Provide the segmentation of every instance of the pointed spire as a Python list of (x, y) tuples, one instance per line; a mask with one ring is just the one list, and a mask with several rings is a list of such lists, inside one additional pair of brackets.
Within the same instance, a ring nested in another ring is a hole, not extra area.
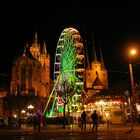
[(42, 51), (42, 55), (47, 55), (46, 44), (44, 40), (44, 43)]
[(25, 56), (28, 58), (33, 58), (32, 53), (31, 55), (30, 49), (28, 45), (28, 41), (26, 44)]
[(23, 55), (21, 56), (26, 57), (26, 51), (28, 47), (28, 41), (24, 47)]
[(102, 69), (105, 69), (105, 65), (103, 59), (101, 48), (101, 42), (99, 42), (100, 53), (101, 63)]
[(34, 43), (38, 43), (38, 40), (37, 31), (35, 31), (34, 42)]
[(94, 43), (93, 34), (92, 35), (92, 44), (94, 52), (93, 51), (94, 55), (93, 58), (94, 56), (94, 61), (97, 61), (97, 57), (95, 47)]

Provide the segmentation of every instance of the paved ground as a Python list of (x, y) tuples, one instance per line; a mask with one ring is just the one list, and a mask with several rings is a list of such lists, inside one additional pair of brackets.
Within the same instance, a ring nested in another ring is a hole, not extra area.
[[(45, 128), (41, 127), (41, 131), (44, 132), (46, 131), (51, 132), (57, 131), (59, 132), (63, 131), (61, 132), (91, 132), (91, 128), (92, 126), (91, 124), (87, 124), (86, 126), (86, 130), (84, 130), (82, 131), (80, 127), (79, 128), (77, 124), (69, 125), (71, 126), (66, 126), (65, 130), (62, 125), (55, 125), (49, 124), (48, 126), (47, 124)], [(98, 132), (125, 132), (127, 133), (132, 127), (130, 124), (120, 125), (122, 124), (116, 124), (107, 126), (107, 124), (100, 124), (98, 128)], [(33, 130), (33, 126), (24, 125), (23, 124), (21, 128), (15, 127), (17, 128), (4, 128), (0, 127), (0, 133), (5, 131), (7, 132), (11, 132), (16, 131), (14, 130), (21, 132), (19, 131), (24, 132), (32, 132)], [(140, 124), (135, 124), (133, 125), (134, 131), (135, 132), (137, 131), (140, 132)]]
[(130, 124), (124, 125), (110, 125), (108, 129), (108, 127), (106, 124), (102, 125), (99, 125), (97, 133), (93, 132), (91, 132), (91, 125), (87, 124), (87, 129), (82, 131), (78, 125), (71, 125), (70, 127), (66, 126), (66, 127), (64, 130), (62, 125), (47, 125), (46, 128), (42, 128), (40, 132), (36, 131), (33, 131), (33, 127), (31, 126), (22, 126), (22, 128), (15, 128), (11, 129), (5, 128), (0, 128), (0, 139), (3, 140), (17, 140), (21, 139), (34, 140), (44, 140), (48, 139), (55, 140), (63, 139), (65, 138), (67, 140), (80, 140), (87, 139), (85, 140), (96, 139), (104, 139), (108, 140), (112, 139), (114, 140), (119, 139), (123, 140), (124, 139), (133, 139), (131, 140), (140, 139), (140, 124), (134, 125), (134, 131), (130, 132), (131, 128), (131, 126)]

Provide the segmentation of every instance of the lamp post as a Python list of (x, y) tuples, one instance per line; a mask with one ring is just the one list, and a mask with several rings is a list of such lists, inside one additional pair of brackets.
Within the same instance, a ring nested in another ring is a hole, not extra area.
[[(129, 59), (129, 65), (130, 77), (131, 83), (132, 95), (132, 99), (131, 97), (132, 101), (133, 103), (134, 91), (134, 82), (133, 73), (132, 64), (130, 60), (130, 57)], [(130, 55), (132, 56), (136, 55), (136, 51), (137, 50), (133, 49), (131, 50), (130, 51)]]
[[(131, 101), (129, 101), (130, 103), (130, 107), (131, 121), (131, 131), (133, 131), (134, 130), (133, 125), (133, 117), (134, 103), (134, 82), (133, 73), (132, 64), (130, 60), (130, 57), (129, 59), (129, 68), (130, 76), (131, 84), (131, 88), (132, 92), (131, 97), (129, 100)], [(133, 56), (135, 56), (137, 52), (136, 49), (131, 49), (130, 51), (130, 55)]]

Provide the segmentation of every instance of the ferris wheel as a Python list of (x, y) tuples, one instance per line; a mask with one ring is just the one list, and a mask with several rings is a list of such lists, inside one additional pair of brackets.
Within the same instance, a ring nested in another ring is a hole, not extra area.
[[(78, 31), (74, 28), (70, 28), (72, 27), (68, 28), (65, 28), (62, 32), (60, 36), (58, 41), (55, 55), (54, 66), (54, 86), (50, 95), (43, 113), (44, 114), (47, 109), (47, 107), (53, 94), (55, 95), (54, 98), (54, 100), (52, 104), (51, 113), (50, 113), (51, 115), (54, 110), (55, 107), (58, 111), (58, 108), (63, 106), (64, 100), (62, 99), (66, 98), (62, 95), (60, 98), (60, 94), (57, 93), (61, 91), (64, 93), (64, 83), (68, 84), (70, 84), (66, 86), (69, 87), (72, 85), (73, 85), (72, 90), (76, 89), (77, 90), (75, 93), (76, 95), (76, 92), (82, 93), (81, 90), (83, 90), (85, 77), (84, 78), (85, 72), (85, 62), (84, 47), (82, 41), (82, 39)], [(73, 105), (74, 104), (77, 102), (73, 101)], [(76, 97), (73, 98), (76, 99)], [(55, 106), (56, 103), (56, 108)]]

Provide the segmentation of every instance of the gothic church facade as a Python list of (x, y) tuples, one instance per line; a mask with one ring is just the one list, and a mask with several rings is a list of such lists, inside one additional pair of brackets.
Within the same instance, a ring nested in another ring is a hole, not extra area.
[(27, 95), (43, 97), (48, 97), (50, 92), (50, 55), (47, 51), (45, 41), (42, 47), (38, 41), (38, 39), (37, 32), (35, 32), (34, 42), (28, 45), (28, 42), (24, 48), (23, 55), (13, 62), (12, 73), (10, 90), (10, 94), (13, 95), (17, 96), (18, 95), (27, 96)]
[(108, 73), (104, 63), (102, 54), (101, 49), (100, 47), (100, 61), (97, 60), (97, 54), (96, 56), (95, 46), (93, 46), (94, 53), (93, 55), (94, 57), (92, 58), (94, 58), (90, 65), (89, 65), (87, 69), (86, 67), (86, 75), (85, 80), (86, 78), (86, 83), (85, 87), (86, 87), (87, 94), (89, 97), (93, 96), (101, 90), (104, 89), (108, 89)]

